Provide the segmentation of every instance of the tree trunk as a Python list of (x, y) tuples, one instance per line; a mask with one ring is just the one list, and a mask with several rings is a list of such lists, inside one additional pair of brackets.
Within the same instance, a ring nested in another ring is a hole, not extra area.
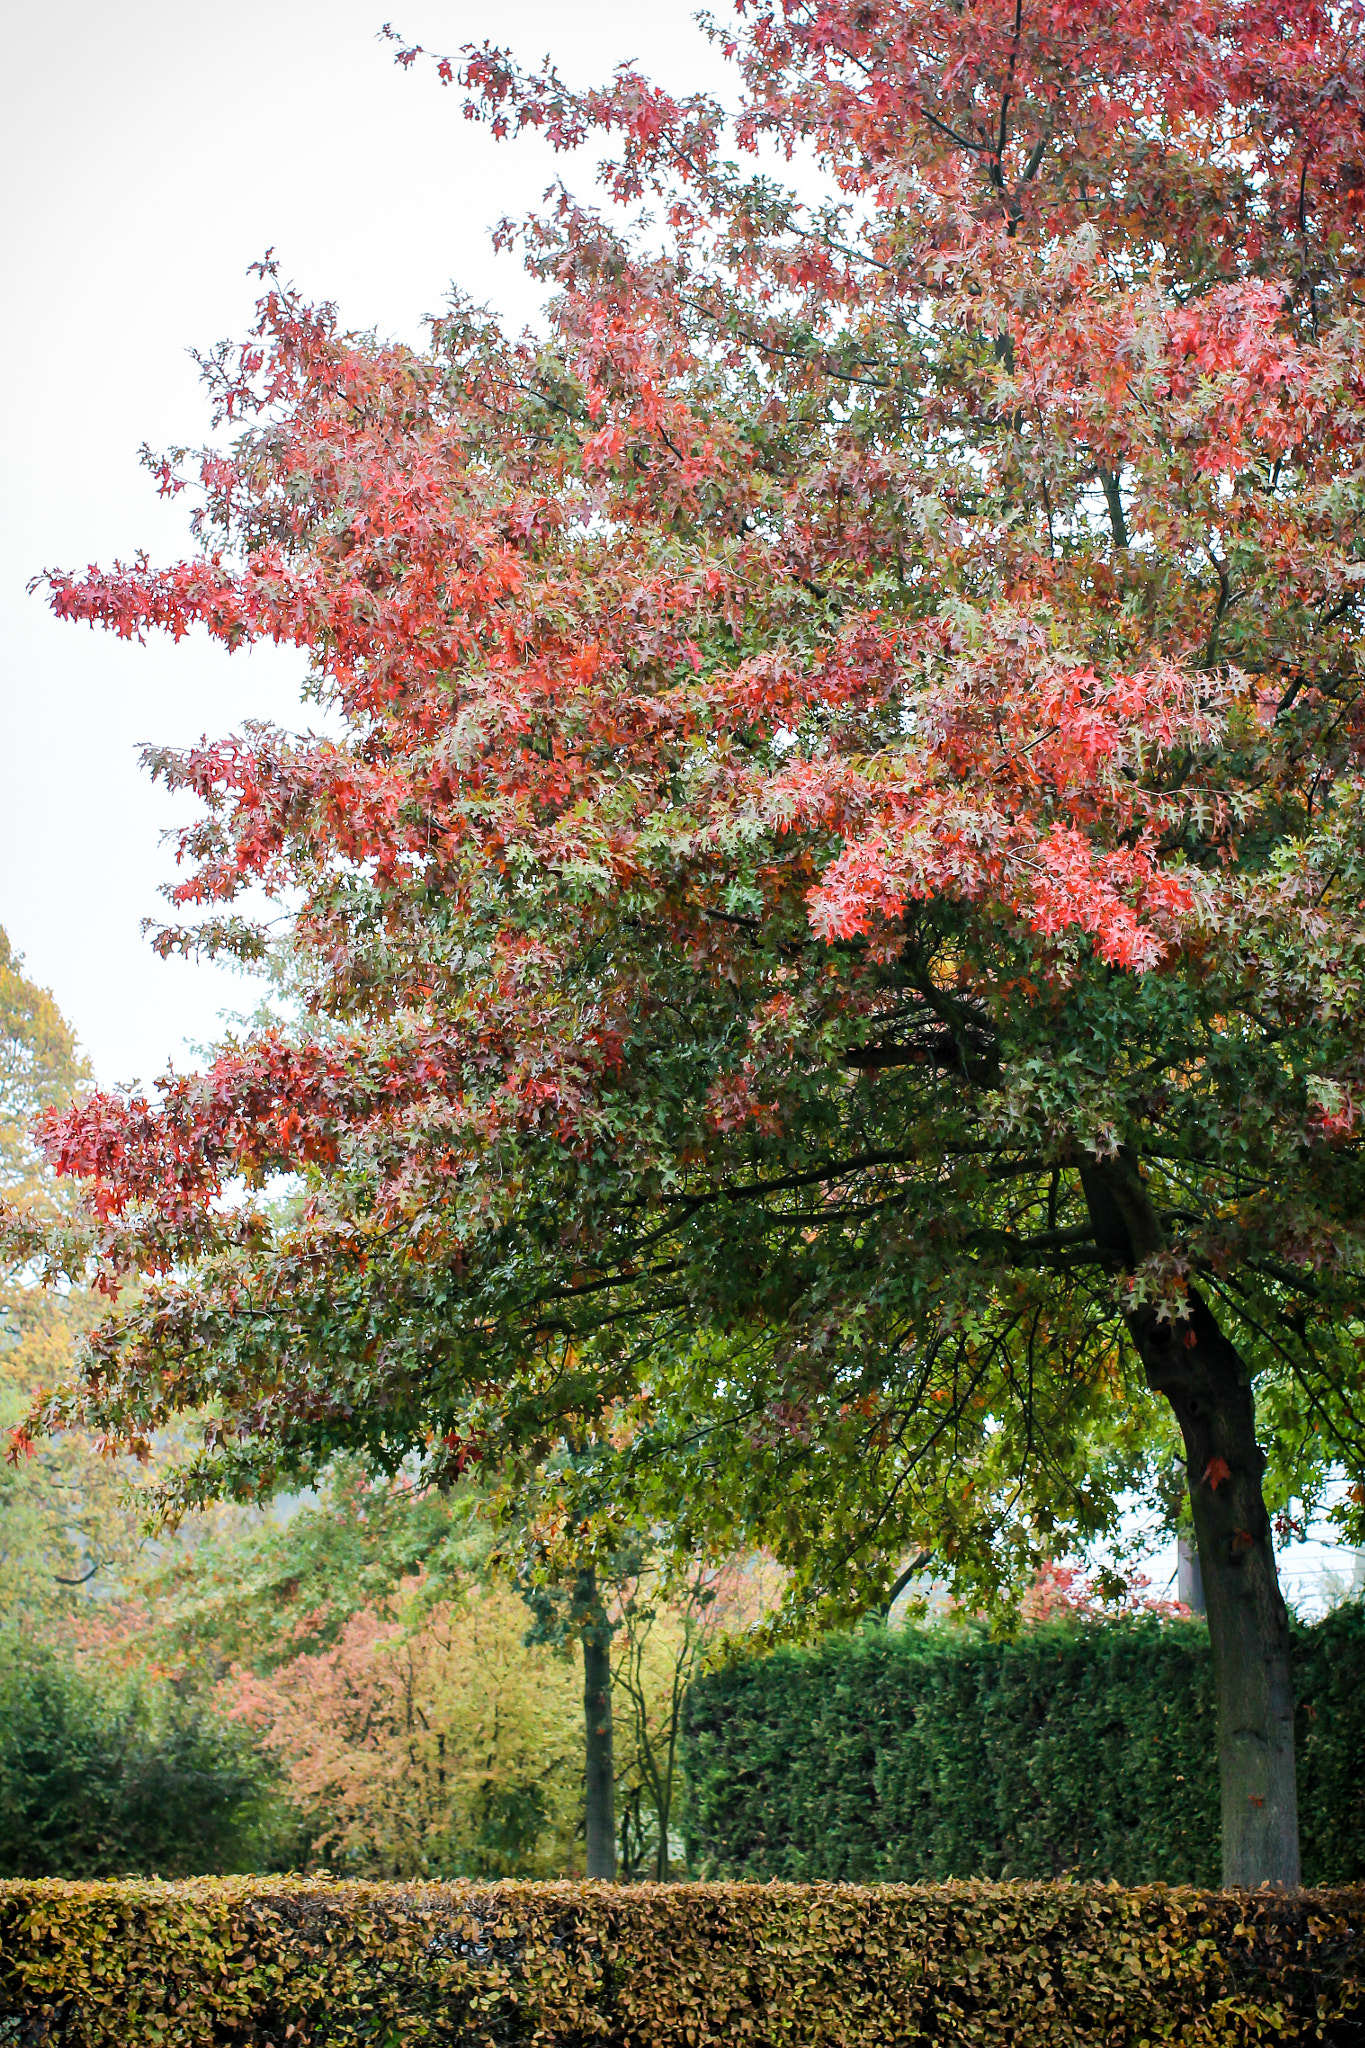
[[(1161, 1321), (1152, 1307), (1137, 1307), (1126, 1318), (1150, 1387), (1169, 1401), (1181, 1429), (1210, 1636), (1216, 1708), (1221, 1794), (1223, 1883), (1252, 1888), (1263, 1883), (1297, 1888), (1300, 1871), (1288, 1617), (1278, 1584), (1271, 1527), (1261, 1491), (1265, 1460), (1255, 1437), (1253, 1394), (1245, 1365), (1203, 1299), (1190, 1287), (1188, 1321)], [(1163, 1244), (1160, 1224), (1134, 1159), (1124, 1153), (1081, 1172), (1098, 1246), (1117, 1265), (1130, 1272)]]
[(1197, 1546), (1195, 1541), (1182, 1535), (1179, 1539), (1178, 1552), (1178, 1599), (1195, 1615), (1206, 1617), (1206, 1604), (1204, 1598)]
[(582, 1638), (584, 1666), (586, 1875), (590, 1878), (615, 1879), (616, 1871), (611, 1665), (610, 1660), (611, 1629), (599, 1596), (594, 1567), (579, 1573), (574, 1605), (582, 1617)]

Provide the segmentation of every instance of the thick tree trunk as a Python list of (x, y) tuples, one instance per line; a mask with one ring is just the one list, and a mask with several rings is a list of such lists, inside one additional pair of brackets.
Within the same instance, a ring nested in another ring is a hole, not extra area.
[(598, 1593), (595, 1570), (590, 1567), (580, 1573), (575, 1592), (575, 1609), (581, 1614), (584, 1669), (586, 1875), (590, 1878), (615, 1879), (616, 1869), (611, 1665), (610, 1660), (611, 1629)]
[[(1228, 1886), (1299, 1885), (1300, 1871), (1288, 1617), (1278, 1584), (1271, 1528), (1261, 1489), (1265, 1460), (1255, 1437), (1253, 1394), (1245, 1365), (1202, 1298), (1190, 1288), (1188, 1321), (1160, 1321), (1151, 1307), (1138, 1308), (1126, 1318), (1150, 1387), (1168, 1399), (1181, 1429), (1211, 1643), (1221, 1783), (1223, 1883)], [(1115, 1263), (1130, 1271), (1161, 1246), (1160, 1226), (1135, 1162), (1124, 1155), (1081, 1172), (1098, 1244)]]

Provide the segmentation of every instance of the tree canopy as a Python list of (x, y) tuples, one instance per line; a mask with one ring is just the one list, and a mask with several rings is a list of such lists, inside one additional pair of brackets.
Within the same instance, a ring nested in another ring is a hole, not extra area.
[(1255, 1725), (1274, 1781), (1223, 1771), (1231, 1875), (1291, 1875), (1292, 1705), (1267, 1506), (1365, 1468), (1360, 1360), (1365, 1089), (1361, 597), (1365, 87), (1361, 7), (1159, 4), (757, 0), (718, 33), (735, 64), (736, 106), (672, 98), (630, 71), (583, 93), (488, 46), (436, 62), (476, 119), (606, 149), (596, 206), (561, 191), (512, 240), (550, 291), (548, 335), (517, 339), (458, 299), (420, 351), (350, 334), (266, 270), (257, 331), (203, 359), (224, 447), (157, 463), (167, 493), (198, 482), (191, 558), (48, 578), (57, 612), (136, 636), (152, 628), (297, 645), (341, 738), (251, 729), (149, 763), (200, 802), (161, 946), (265, 956), (248, 891), (282, 900), (302, 1023), (249, 1034), (150, 1098), (101, 1095), (49, 1123), (51, 1158), (86, 1188), (86, 1223), (48, 1253), (142, 1290), (95, 1335), (82, 1385), (51, 1405), (132, 1442), (184, 1407), (210, 1415), (188, 1496), (309, 1472), (339, 1447), (445, 1478), (481, 1460), (517, 1477), (549, 1459), (586, 1506), (666, 1509), (680, 1541), (762, 1541), (791, 1568), (791, 1602), (827, 1620), (879, 1601), (909, 1549), (933, 1551), (977, 1600), (1103, 1528), (1178, 1422), (1210, 1604), (1224, 1728)]

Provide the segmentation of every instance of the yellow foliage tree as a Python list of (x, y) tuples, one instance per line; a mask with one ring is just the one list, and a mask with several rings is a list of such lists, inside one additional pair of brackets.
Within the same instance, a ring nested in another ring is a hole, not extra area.
[[(0, 1433), (10, 1446), (10, 1458), (0, 1466), (0, 1623), (45, 1628), (70, 1611), (76, 1587), (108, 1592), (122, 1585), (142, 1545), (137, 1514), (122, 1501), (123, 1474), (94, 1454), (88, 1439), (78, 1434), (33, 1442), (21, 1426), (40, 1390), (69, 1377), (73, 1343), (99, 1316), (83, 1290), (55, 1291), (31, 1285), (23, 1269), (0, 1272)], [(34, 1140), (34, 1120), (47, 1105), (68, 1105), (90, 1079), (89, 1067), (51, 992), (29, 979), (4, 929), (0, 926), (0, 1202), (33, 1215), (55, 1206), (54, 1181)]]
[(21, 955), (16, 954), (5, 930), (0, 926), (0, 1195), (15, 1206), (50, 1199), (50, 1174), (33, 1140), (32, 1121), (47, 1105), (66, 1107), (91, 1076), (72, 1029), (62, 1016), (53, 995), (23, 975)]

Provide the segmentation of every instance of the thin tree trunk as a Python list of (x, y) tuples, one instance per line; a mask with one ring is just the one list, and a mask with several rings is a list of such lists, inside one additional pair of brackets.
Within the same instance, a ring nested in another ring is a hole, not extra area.
[(615, 1879), (616, 1871), (611, 1663), (610, 1658), (611, 1630), (600, 1598), (594, 1568), (590, 1567), (579, 1573), (574, 1605), (582, 1616), (582, 1637), (584, 1668), (586, 1873), (588, 1878)]
[[(1190, 1288), (1188, 1321), (1161, 1321), (1152, 1307), (1137, 1308), (1126, 1318), (1150, 1387), (1169, 1401), (1181, 1429), (1210, 1636), (1215, 1694), (1221, 1794), (1223, 1883), (1227, 1886), (1299, 1885), (1300, 1869), (1288, 1615), (1280, 1592), (1270, 1524), (1261, 1489), (1266, 1460), (1255, 1438), (1253, 1393), (1245, 1365), (1202, 1298)], [(1162, 1244), (1161, 1227), (1134, 1159), (1124, 1155), (1082, 1170), (1082, 1180), (1100, 1249), (1129, 1272)]]

